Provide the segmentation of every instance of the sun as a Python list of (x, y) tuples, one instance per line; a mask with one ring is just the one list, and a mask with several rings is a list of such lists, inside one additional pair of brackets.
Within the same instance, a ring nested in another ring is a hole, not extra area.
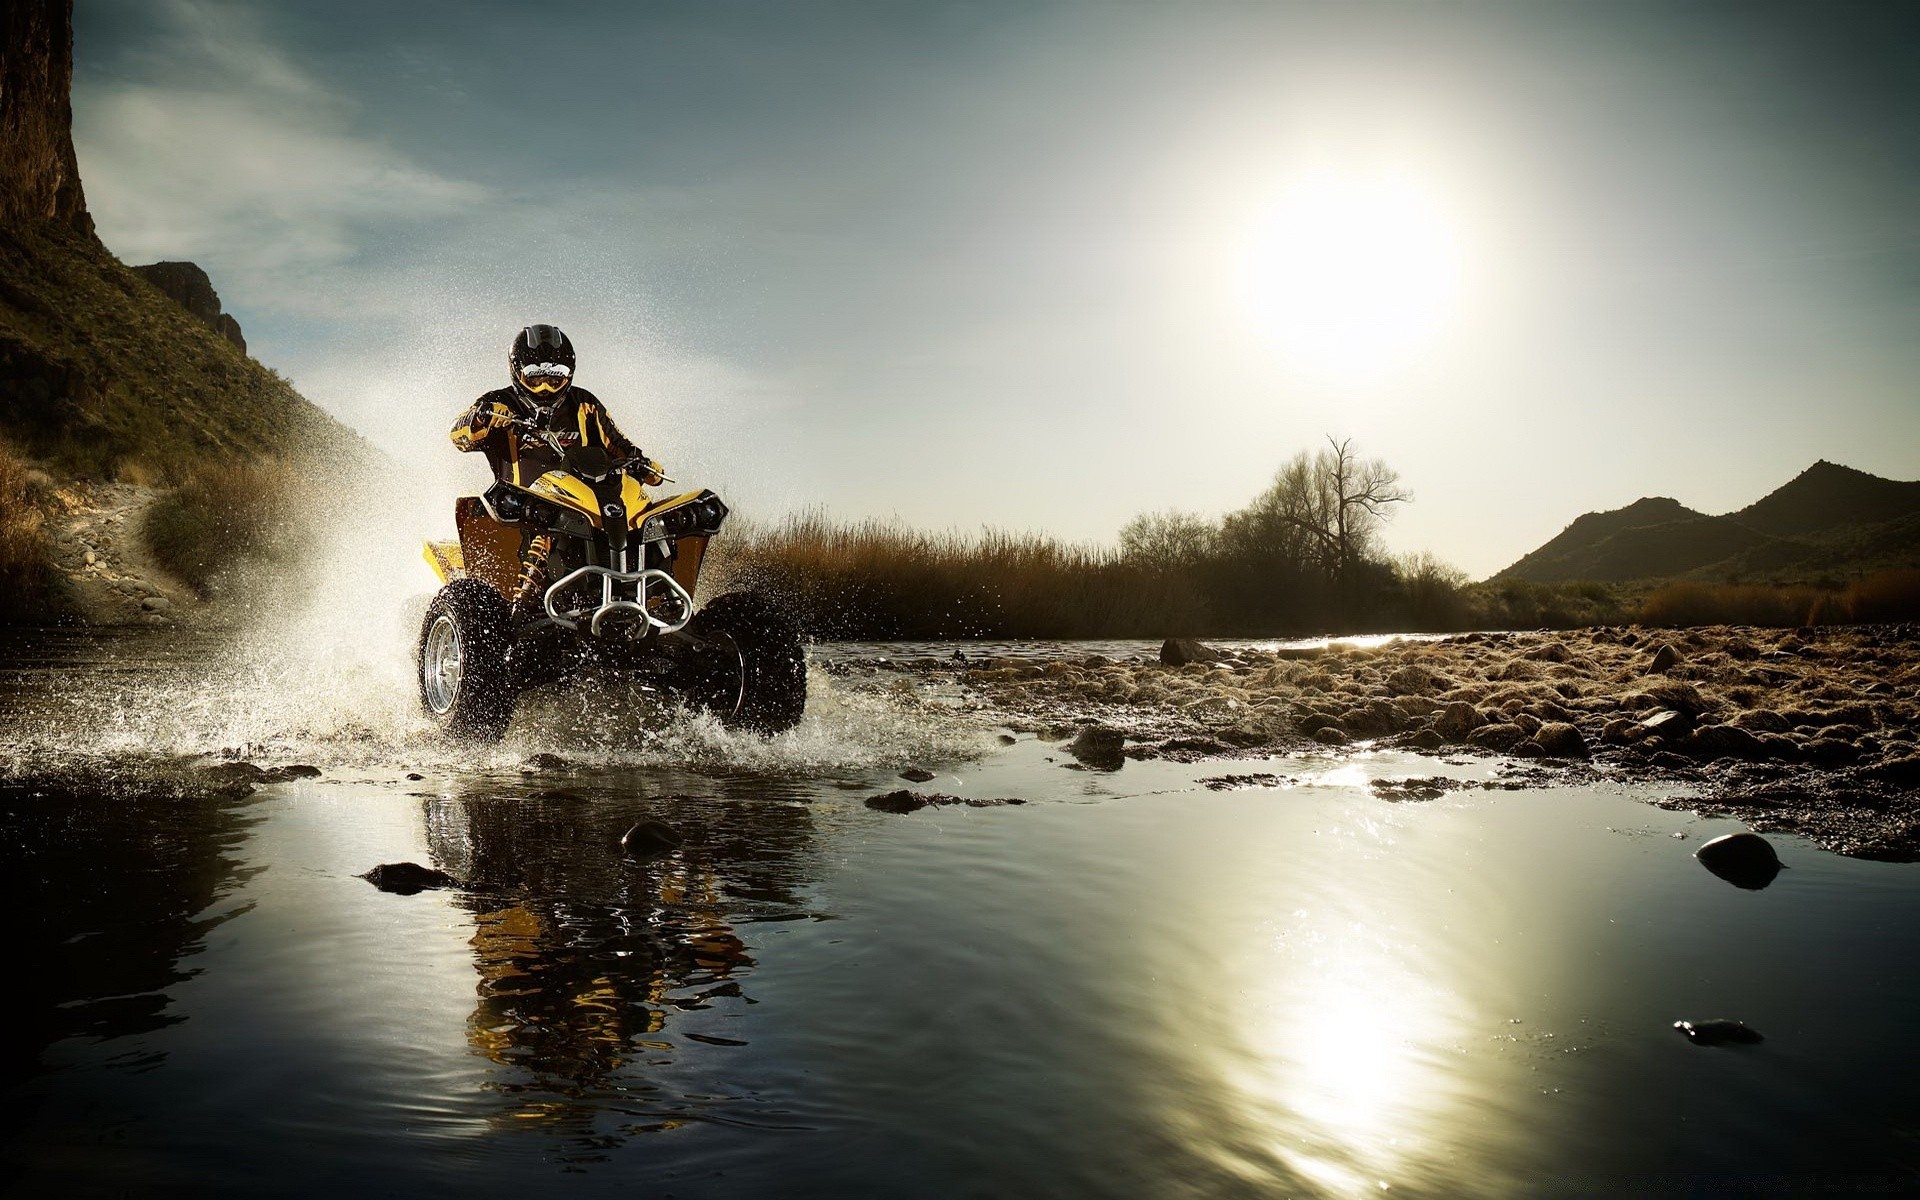
[(1289, 181), (1266, 207), (1242, 250), (1242, 294), (1252, 326), (1292, 365), (1315, 374), (1350, 380), (1379, 376), (1416, 358), (1438, 340), (1456, 306), (1460, 287), (1460, 255), (1454, 223), (1437, 196), (1412, 181), (1389, 174), (1320, 172)]

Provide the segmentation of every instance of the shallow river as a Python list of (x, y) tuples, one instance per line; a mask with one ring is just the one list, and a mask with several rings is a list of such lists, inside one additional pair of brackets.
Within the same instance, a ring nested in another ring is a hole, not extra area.
[[(1774, 839), (1789, 869), (1764, 891), (1732, 888), (1690, 858), (1702, 841), (1738, 827), (1650, 807), (1634, 789), (1471, 790), (1416, 804), (1374, 798), (1375, 777), (1496, 774), (1498, 764), (1365, 752), (1243, 764), (1142, 762), (1093, 773), (1029, 734), (1003, 746), (991, 718), (914, 701), (909, 680), (855, 694), (816, 671), (816, 713), (783, 744), (658, 728), (629, 745), (536, 729), (480, 763), (324, 714), (325, 695), (280, 709), (235, 683), (211, 697), (182, 686), (194, 656), (144, 639), (10, 643), (0, 701), (21, 756), (202, 750), (239, 737), (266, 762), (319, 762), (322, 777), (269, 785), (242, 801), (127, 801), (92, 792), (0, 791), (0, 861), (15, 907), (10, 1036), (0, 1081), (0, 1185), (26, 1194), (191, 1193), (756, 1196), (1688, 1195), (1907, 1192), (1920, 1183), (1920, 1081), (1910, 1049), (1920, 989), (1920, 872)], [(937, 773), (922, 789), (1028, 803), (894, 815), (865, 807), (910, 761)], [(374, 889), (359, 873), (403, 859), (445, 868), (463, 886), (401, 897)], [(1759, 1046), (1697, 1047), (1670, 1028), (1677, 1018), (1737, 1017), (1766, 1035)], [(685, 847), (648, 863), (622, 856), (620, 835), (644, 817), (671, 823)], [(1295, 777), (1288, 785), (1214, 791), (1200, 780), (1259, 770)], [(520, 761), (544, 746), (577, 765), (530, 773)]]

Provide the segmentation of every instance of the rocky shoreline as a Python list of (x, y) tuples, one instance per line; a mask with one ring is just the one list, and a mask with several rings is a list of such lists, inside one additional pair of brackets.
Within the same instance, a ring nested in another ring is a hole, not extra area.
[[(1755, 829), (1798, 833), (1842, 854), (1895, 861), (1920, 861), (1920, 626), (1903, 625), (1781, 630), (1718, 626), (1674, 631), (1610, 627), (1560, 632), (1467, 634), (1435, 640), (1396, 640), (1371, 648), (1342, 646), (1223, 653), (1189, 643), (1168, 643), (1163, 659), (1046, 661), (1010, 656), (964, 661), (925, 659), (886, 664), (921, 676), (946, 676), (977, 707), (996, 710), (1012, 725), (1062, 742), (1082, 767), (1114, 770), (1127, 758), (1242, 759), (1318, 747), (1335, 754), (1389, 746), (1437, 756), (1490, 755), (1523, 759), (1536, 780), (1669, 781), (1686, 792), (1663, 803), (1741, 819)], [(1415, 788), (1395, 798), (1420, 798), (1440, 790)]]

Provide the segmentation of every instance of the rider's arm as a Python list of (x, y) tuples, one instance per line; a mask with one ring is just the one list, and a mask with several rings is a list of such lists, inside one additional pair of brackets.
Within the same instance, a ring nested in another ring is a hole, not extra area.
[(614, 458), (622, 460), (634, 459), (639, 467), (637, 473), (642, 483), (651, 486), (663, 482), (665, 477), (659, 464), (645, 457), (617, 428), (602, 406), (595, 404), (594, 417), (598, 424), (602, 442)]
[(467, 409), (455, 422), (450, 432), (451, 439), (458, 450), (465, 452), (481, 448), (491, 430), (505, 426), (512, 418), (511, 412), (504, 404), (489, 401), (484, 398)]

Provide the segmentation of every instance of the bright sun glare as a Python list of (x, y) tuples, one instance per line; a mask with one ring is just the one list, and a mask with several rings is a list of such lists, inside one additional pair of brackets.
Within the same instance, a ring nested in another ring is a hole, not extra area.
[(1268, 205), (1242, 253), (1242, 293), (1252, 322), (1284, 358), (1301, 369), (1343, 380), (1367, 378), (1405, 363), (1436, 342), (1457, 303), (1460, 281), (1459, 250), (1454, 226), (1438, 198), (1412, 182), (1389, 175), (1322, 172), (1293, 179)]

